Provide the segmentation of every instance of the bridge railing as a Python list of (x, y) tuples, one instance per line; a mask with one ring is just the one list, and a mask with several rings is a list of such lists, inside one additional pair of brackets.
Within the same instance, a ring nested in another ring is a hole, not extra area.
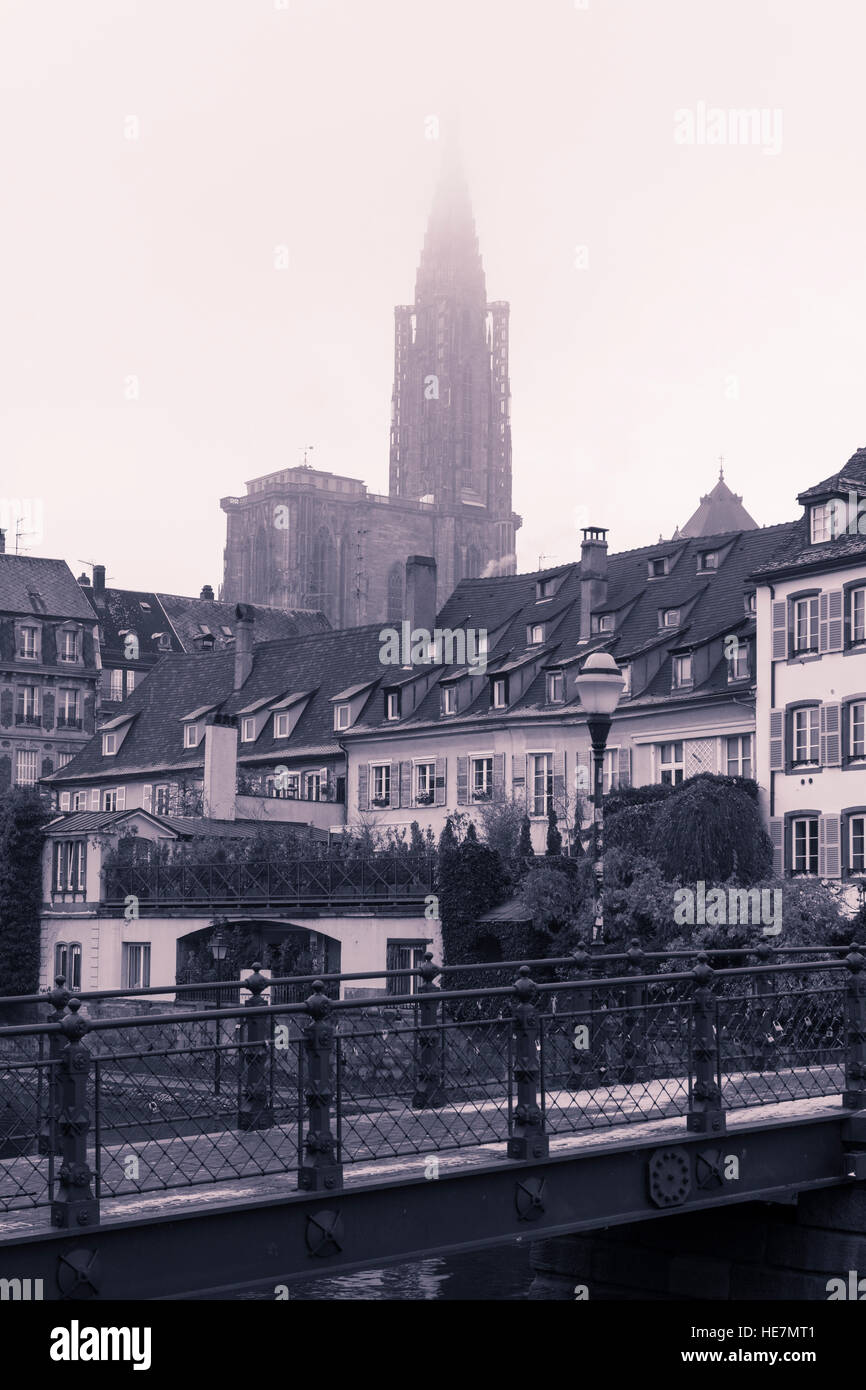
[(327, 997), (325, 980), (314, 980), (304, 1003), (266, 1002), (270, 981), (257, 967), (242, 983), (246, 1005), (108, 1018), (87, 1017), (82, 1000), (61, 987), (41, 999), (52, 1007), (48, 1022), (0, 1029), (0, 1212), (49, 1206), (54, 1225), (75, 1230), (98, 1221), (101, 1201), (140, 1193), (290, 1174), (304, 1190), (338, 1190), (345, 1165), (394, 1157), (434, 1177), (439, 1154), (485, 1144), (502, 1144), (511, 1159), (544, 1158), (552, 1139), (649, 1119), (680, 1117), (695, 1132), (722, 1132), (729, 1108), (837, 1094), (849, 1108), (866, 1107), (866, 958), (861, 947), (850, 948), (844, 958), (772, 959), (713, 969), (705, 952), (694, 961), (681, 955), (647, 958), (636, 944), (611, 966), (583, 951), (561, 963), (520, 964), (508, 983), (499, 983), (505, 964), (488, 967), (489, 986), (459, 989), (460, 970), (436, 967), (429, 953), (413, 973), (419, 982), (414, 994), (342, 1000)]

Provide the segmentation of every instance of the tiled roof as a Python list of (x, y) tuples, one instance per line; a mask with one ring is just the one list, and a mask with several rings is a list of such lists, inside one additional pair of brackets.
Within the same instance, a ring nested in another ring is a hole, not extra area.
[[(182, 838), (205, 836), (224, 838), (252, 838), (266, 830), (278, 829), (302, 833), (306, 839), (309, 827), (291, 822), (263, 822), (257, 819), (218, 820), (201, 817), (169, 817), (134, 808), (126, 811), (104, 812), (71, 812), (60, 815), (46, 825), (45, 831), (47, 835), (64, 836), (95, 832), (117, 827), (126, 820), (143, 815)], [(313, 838), (327, 838), (327, 832), (316, 832)]]
[[(598, 611), (611, 612), (611, 596), (622, 596), (617, 630), (580, 642), (580, 564), (551, 571), (561, 582), (547, 611), (536, 599), (537, 573), (460, 582), (436, 620), (440, 629), (468, 626), (497, 634), (488, 657), (488, 675), (507, 662), (513, 672), (533, 660), (539, 667), (523, 691), (496, 719), (532, 719), (579, 712), (577, 700), (555, 707), (546, 704), (545, 669), (602, 647), (625, 659), (662, 644), (667, 652), (656, 675), (629, 702), (634, 708), (663, 701), (692, 702), (727, 691), (727, 669), (722, 660), (695, 689), (671, 692), (671, 651), (697, 647), (729, 631), (753, 631), (743, 605), (751, 572), (769, 560), (800, 523), (788, 523), (725, 536), (666, 542), (608, 557), (609, 595)], [(233, 691), (234, 654), (166, 655), (125, 703), (124, 712), (138, 715), (116, 756), (104, 759), (97, 739), (49, 780), (56, 785), (91, 777), (113, 777), (140, 771), (202, 769), (204, 748), (183, 750), (181, 717), (202, 706), (218, 707), (222, 715), (235, 715), (264, 699), (277, 706), (296, 691), (309, 692), (290, 739), (275, 739), (270, 718), (255, 742), (240, 746), (240, 763), (278, 763), (282, 757), (338, 757), (343, 740), (375, 732), (445, 725), (462, 726), (490, 713), (490, 694), (484, 680), (471, 705), (454, 716), (442, 716), (438, 684), (468, 667), (441, 667), (416, 709), (395, 722), (385, 720), (383, 690), (405, 680), (403, 669), (380, 663), (380, 624), (334, 632), (330, 631), (255, 645), (251, 671), (240, 691)], [(336, 734), (333, 724), (335, 694), (369, 690), (353, 729)], [(719, 569), (708, 574), (697, 570), (697, 557), (715, 538), (719, 543)], [(659, 630), (659, 609), (680, 608), (684, 619), (678, 628)], [(649, 580), (648, 560), (670, 555), (670, 574)], [(542, 647), (527, 645), (529, 619), (548, 626)]]
[(855, 491), (866, 486), (866, 448), (859, 448), (839, 471), (799, 494), (798, 500), (803, 504), (837, 493), (847, 494), (848, 490)]
[(61, 560), (0, 553), (0, 612), (10, 614), (94, 621), (93, 611), (68, 565)]
[(719, 480), (709, 494), (701, 497), (699, 506), (683, 527), (678, 530), (677, 537), (702, 538), (757, 528), (757, 524), (743, 506), (741, 496), (733, 493), (720, 474)]

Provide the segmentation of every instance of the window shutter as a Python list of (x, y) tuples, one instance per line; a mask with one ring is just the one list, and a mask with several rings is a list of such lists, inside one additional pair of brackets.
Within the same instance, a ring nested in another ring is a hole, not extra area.
[(832, 702), (823, 704), (820, 709), (820, 758), (822, 766), (841, 766), (841, 704)]
[(827, 591), (822, 591), (819, 598), (819, 652), (823, 653), (828, 651), (828, 603), (829, 595)]
[(515, 791), (524, 791), (526, 786), (527, 759), (526, 755), (512, 754), (512, 786)]
[(358, 771), (358, 809), (364, 811), (369, 809), (369, 768), (367, 764), (360, 764)]
[(819, 876), (823, 878), (839, 878), (841, 874), (840, 833), (840, 816), (836, 815), (819, 816)]
[(464, 756), (458, 756), (457, 761), (457, 805), (468, 805), (468, 757)]
[(400, 764), (398, 760), (391, 760), (390, 765), (390, 808), (399, 808), (401, 804), (401, 789)]
[(770, 725), (769, 738), (770, 761), (769, 766), (771, 771), (785, 771), (785, 715), (783, 711), (771, 711), (769, 721)]
[(564, 805), (566, 788), (566, 755), (564, 750), (554, 752), (553, 759), (553, 793), (554, 807), (561, 815), (565, 809)]
[(773, 873), (775, 877), (784, 877), (784, 821), (780, 816), (769, 819), (769, 832), (773, 850)]
[(630, 786), (631, 780), (631, 749), (628, 747), (620, 747), (618, 759), (618, 784), (620, 788)]
[(98, 811), (100, 806), (100, 795), (98, 787), (91, 790), (90, 799), (90, 807), (91, 811)]
[(153, 811), (153, 787), (150, 783), (143, 786), (142, 797), (142, 803), (143, 809), (149, 812)]
[(121, 787), (117, 788), (116, 797), (116, 810), (120, 811), (125, 809), (125, 800), (126, 790), (125, 785)]
[(405, 760), (400, 762), (399, 766), (400, 778), (400, 801), (402, 806), (407, 807), (411, 806), (412, 802), (412, 762)]
[(437, 806), (444, 806), (446, 802), (447, 761), (445, 757), (440, 757), (436, 759), (435, 774), (435, 791), (434, 804)]
[(70, 810), (70, 792), (61, 792), (60, 797), (60, 810), (61, 812)]
[(831, 652), (842, 651), (844, 646), (844, 635), (843, 614), (844, 610), (843, 597), (843, 591), (839, 589), (828, 591), (828, 627), (827, 650)]
[(788, 608), (787, 601), (772, 602), (772, 661), (786, 659), (788, 652)]
[(493, 756), (493, 796), (495, 801), (503, 801), (505, 794), (505, 753), (495, 753)]

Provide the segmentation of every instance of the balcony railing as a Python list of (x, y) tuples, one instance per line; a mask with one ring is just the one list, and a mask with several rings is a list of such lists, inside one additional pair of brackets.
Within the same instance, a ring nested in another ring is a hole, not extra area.
[(17, 726), (41, 727), (41, 717), (39, 713), (31, 713), (23, 714), (18, 712), (15, 717), (15, 722)]
[(57, 728), (75, 729), (79, 731), (82, 727), (82, 718), (80, 717), (57, 714), (56, 723)]
[(214, 863), (122, 863), (107, 866), (104, 871), (104, 901), (110, 905), (121, 905), (132, 894), (143, 908), (172, 905), (293, 904), (419, 903), (434, 890), (435, 855), (380, 854), (356, 858), (299, 858), (282, 862)]

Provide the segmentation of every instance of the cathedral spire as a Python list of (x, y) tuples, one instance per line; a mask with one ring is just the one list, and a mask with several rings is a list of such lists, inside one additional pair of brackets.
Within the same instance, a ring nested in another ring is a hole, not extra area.
[(445, 129), (438, 177), (416, 280), (416, 304), (420, 305), (440, 296), (460, 293), (480, 302), (486, 302), (485, 280), (468, 187), (455, 122), (449, 122)]

